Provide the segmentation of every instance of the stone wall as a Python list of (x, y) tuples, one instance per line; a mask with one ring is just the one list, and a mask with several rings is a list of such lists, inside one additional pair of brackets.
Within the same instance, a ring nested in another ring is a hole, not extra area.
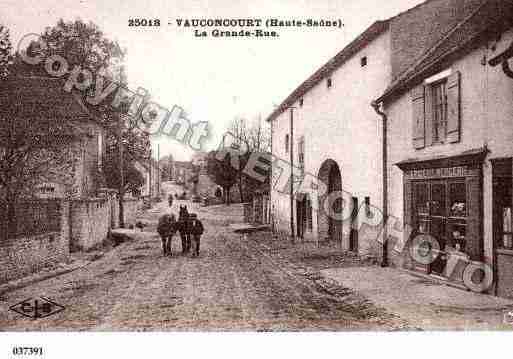
[[(124, 219), (125, 227), (129, 227), (130, 226), (135, 225), (137, 213), (138, 209), (139, 210), (141, 203), (141, 201), (137, 199), (132, 198), (130, 199), (126, 199), (124, 202)], [(120, 206), (115, 206), (118, 207)]]
[(51, 232), (34, 236), (9, 239), (0, 244), (0, 283), (20, 278), (40, 270), (44, 268), (67, 260), (69, 255), (69, 247), (67, 237), (63, 236), (58, 232)]
[(104, 241), (107, 237), (111, 224), (111, 208), (108, 199), (104, 198), (97, 198), (93, 199), (86, 199), (73, 201), (71, 207), (71, 225), (70, 248), (73, 250), (87, 250)]
[[(37, 235), (17, 237), (0, 242), (0, 283), (19, 278), (60, 262), (68, 261), (70, 251), (87, 250), (101, 243), (106, 239), (111, 228), (119, 228), (118, 212), (118, 202), (115, 196), (108, 196), (101, 198), (67, 201), (62, 201), (58, 215), (60, 216), (60, 229)], [(135, 225), (137, 212), (140, 207), (141, 201), (137, 199), (126, 199), (125, 204), (125, 226)]]

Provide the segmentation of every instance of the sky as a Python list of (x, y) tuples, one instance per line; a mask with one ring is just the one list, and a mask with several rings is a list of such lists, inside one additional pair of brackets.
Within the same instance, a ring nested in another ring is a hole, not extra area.
[[(145, 88), (157, 103), (169, 109), (176, 105), (183, 108), (192, 122), (207, 121), (212, 135), (206, 144), (206, 149), (215, 148), (230, 121), (239, 116), (251, 120), (264, 119), (302, 82), (375, 21), (389, 18), (418, 4), (424, 0), (286, 0), (282, 1), (200, 0), (177, 1), (163, 0), (128, 1), (124, 0), (0, 0), (0, 22), (9, 28), (13, 45), (24, 35), (30, 33), (40, 33), (48, 26), (52, 26), (61, 18), (68, 20), (80, 19), (96, 23), (110, 39), (116, 40), (127, 52), (126, 67), (130, 89)], [(194, 37), (194, 30), (177, 27), (175, 19), (218, 18), (341, 19), (344, 24), (343, 28), (279, 28), (279, 38), (234, 38)], [(154, 155), (158, 144), (161, 156), (172, 154), (176, 160), (188, 160), (193, 153), (191, 149), (170, 138), (154, 138), (152, 142)], [(161, 27), (128, 27), (128, 20), (133, 18), (161, 19)]]

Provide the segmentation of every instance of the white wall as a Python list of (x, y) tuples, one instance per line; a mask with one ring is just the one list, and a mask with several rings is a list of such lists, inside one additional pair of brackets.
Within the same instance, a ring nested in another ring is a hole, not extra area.
[(487, 145), (490, 152), (483, 166), (484, 229), (485, 261), (492, 263), (492, 169), (490, 159), (502, 157), (513, 156), (513, 81), (504, 74), (500, 66), (492, 67), (482, 64), (483, 59), (491, 59), (506, 49), (513, 40), (513, 31), (509, 30), (500, 40), (495, 51), (481, 46), (446, 68), (461, 72), (461, 141), (457, 143), (432, 146), (419, 150), (414, 149), (412, 143), (412, 106), (409, 92), (403, 94), (393, 102), (386, 105), (386, 109), (389, 119), (388, 135), (389, 215), (403, 219), (403, 172), (394, 164), (403, 160), (415, 158), (420, 159), (433, 157), (439, 155), (446, 156), (455, 155), (467, 150), (474, 149)]
[[(382, 202), (381, 175), (381, 120), (369, 104), (382, 93), (390, 82), (390, 35), (386, 31), (357, 53), (332, 74), (332, 87), (328, 90), (325, 79), (303, 96), (304, 103), (301, 108), (297, 100), (294, 106), (294, 155), (297, 163), (297, 142), (302, 135), (305, 139), (305, 171), (317, 176), (324, 161), (330, 159), (336, 161), (341, 171), (343, 190), (350, 192), (357, 198), (361, 206), (365, 196), (369, 196), (373, 205), (380, 207)], [(290, 111), (281, 114), (273, 123), (273, 155), (288, 161), (290, 155), (285, 152), (285, 134), (289, 132)], [(274, 218), (285, 222), (289, 220), (289, 197), (278, 193), (273, 189), (271, 202), (274, 207)], [(367, 55), (368, 66), (361, 67), (360, 58)], [(314, 234), (317, 233), (317, 218), (314, 212), (313, 220)]]

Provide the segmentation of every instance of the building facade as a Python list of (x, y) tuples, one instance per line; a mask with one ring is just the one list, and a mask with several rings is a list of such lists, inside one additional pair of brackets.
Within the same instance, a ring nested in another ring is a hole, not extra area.
[[(404, 36), (405, 24), (412, 18), (423, 19), (422, 32), (431, 33), (436, 29), (439, 13), (433, 10), (442, 4), (446, 13), (462, 15), (451, 18), (451, 26), (420, 53), (394, 73), (391, 85), (378, 100), (386, 116), (387, 130), (386, 142), (388, 214), (405, 225), (400, 235), (395, 232), (388, 242), (387, 258), (392, 265), (422, 272), (461, 283), (465, 263), (485, 263), (493, 276), (493, 284), (487, 292), (513, 298), (512, 170), (513, 144), (513, 78), (508, 76), (508, 58), (513, 52), (512, 4), (508, 1), (468, 1), (470, 9), (462, 9), (463, 3), (437, 0), (428, 2), (391, 22), (392, 50), (398, 64), (402, 61), (401, 50), (407, 48), (415, 38)], [(419, 235), (428, 235), (435, 239), (443, 253), (427, 263), (416, 260), (411, 255), (412, 240)], [(452, 254), (464, 259), (461, 267), (448, 265)], [(407, 245), (402, 251), (397, 251), (397, 239)]]
[[(374, 111), (369, 105), (376, 96), (384, 91), (390, 82), (391, 65), (390, 60), (390, 36), (387, 21), (377, 21), (303, 83), (266, 119), (271, 122), (272, 132), (273, 177), (270, 196), (273, 227), (280, 232), (313, 241), (334, 241), (340, 243), (342, 248), (363, 254), (378, 255), (380, 249), (375, 240), (376, 235), (371, 233), (358, 233), (356, 213), (358, 208), (365, 204), (381, 202), (381, 128)], [(276, 179), (282, 172), (283, 163), (292, 163), (299, 173), (299, 177), (308, 174), (317, 178), (325, 184), (326, 191), (307, 186), (299, 185), (299, 190), (290, 192), (290, 183), (286, 186), (276, 186)], [(328, 215), (327, 207), (336, 212), (334, 216)]]

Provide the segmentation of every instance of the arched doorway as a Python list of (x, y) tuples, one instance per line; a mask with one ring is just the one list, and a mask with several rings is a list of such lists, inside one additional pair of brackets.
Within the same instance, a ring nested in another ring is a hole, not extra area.
[[(318, 176), (319, 180), (325, 183), (327, 187), (327, 191), (324, 195), (319, 196), (318, 213), (318, 229), (319, 239), (323, 240), (327, 239), (335, 241), (342, 242), (342, 221), (328, 216), (325, 210), (325, 202), (328, 195), (333, 192), (342, 191), (342, 182), (340, 169), (337, 163), (333, 159), (328, 159), (323, 162), (320, 168)], [(341, 198), (339, 198), (332, 203), (332, 210), (336, 213), (341, 213), (343, 202)]]

